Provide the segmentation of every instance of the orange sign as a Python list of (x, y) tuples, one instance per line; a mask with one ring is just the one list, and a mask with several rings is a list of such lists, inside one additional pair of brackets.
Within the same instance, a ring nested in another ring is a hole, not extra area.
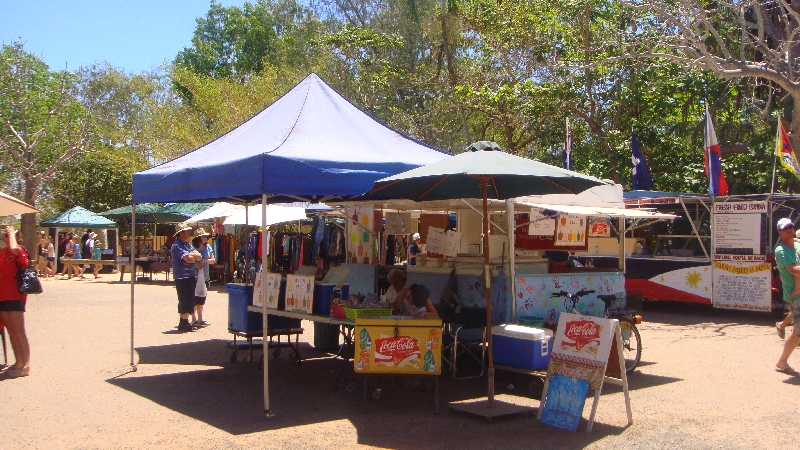
[(430, 320), (420, 319), (357, 319), (355, 332), (356, 344), (354, 366), (356, 373), (384, 373), (437, 375), (441, 373), (441, 350), (440, 345), (441, 321), (437, 319)]

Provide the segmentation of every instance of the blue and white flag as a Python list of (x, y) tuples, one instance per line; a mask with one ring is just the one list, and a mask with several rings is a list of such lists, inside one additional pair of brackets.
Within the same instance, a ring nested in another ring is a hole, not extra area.
[(634, 132), (632, 132), (632, 140), (631, 144), (632, 148), (632, 162), (634, 166), (632, 169), (632, 190), (652, 190), (654, 185), (653, 181), (651, 176), (643, 153)]
[(568, 117), (566, 120), (566, 137), (563, 149), (562, 150), (562, 159), (564, 164), (564, 168), (568, 170), (573, 170), (572, 143), (572, 139), (570, 123)]

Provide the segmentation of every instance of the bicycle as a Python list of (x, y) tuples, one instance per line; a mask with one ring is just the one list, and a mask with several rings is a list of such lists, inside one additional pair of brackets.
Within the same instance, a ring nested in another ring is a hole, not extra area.
[[(638, 365), (641, 359), (642, 347), (640, 333), (636, 325), (641, 323), (641, 316), (632, 314), (627, 311), (617, 311), (609, 310), (609, 305), (617, 299), (617, 295), (598, 295), (597, 298), (604, 302), (603, 318), (617, 319), (619, 321), (622, 339), (623, 349), (623, 353), (625, 360), (626, 373), (632, 373)], [(582, 289), (574, 294), (570, 294), (562, 290), (552, 294), (551, 297), (565, 297), (564, 304), (565, 310), (573, 313), (580, 314), (577, 308), (580, 298), (596, 291)]]

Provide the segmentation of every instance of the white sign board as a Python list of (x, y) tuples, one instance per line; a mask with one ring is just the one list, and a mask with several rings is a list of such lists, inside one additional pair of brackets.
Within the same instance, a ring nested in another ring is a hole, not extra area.
[(547, 236), (554, 236), (555, 233), (556, 219), (551, 219), (541, 213), (541, 209), (533, 208), (530, 213), (530, 223), (528, 231), (528, 235)]
[(582, 247), (586, 246), (587, 235), (587, 217), (582, 215), (561, 214), (556, 222), (556, 232), (555, 247)]
[(285, 300), (285, 309), (288, 311), (296, 311), (312, 314), (314, 283), (314, 276), (309, 276), (287, 275), (287, 282)]
[(411, 233), (411, 213), (391, 212), (387, 212), (385, 215), (385, 233), (391, 235), (403, 235)]
[(718, 254), (760, 254), (762, 233), (761, 226), (762, 218), (761, 214), (742, 213), (744, 214), (717, 214), (714, 218), (714, 238), (713, 253)]
[[(278, 304), (280, 292), (281, 280), (281, 273), (267, 273), (260, 277), (264, 280), (261, 282), (262, 288), (266, 293), (267, 301), (266, 308), (271, 309), (278, 309)], [(259, 278), (258, 273), (256, 279), (256, 284), (254, 287), (254, 293), (258, 288)], [(261, 303), (263, 296), (258, 295), (259, 300), (259, 306), (262, 306)], [(254, 296), (254, 306), (256, 302), (255, 300), (256, 296)]]
[(439, 254), (450, 257), (456, 257), (460, 246), (461, 233), (450, 230), (446, 232), (442, 229), (430, 226), (428, 230), (425, 246), (426, 251), (430, 253)]
[(715, 261), (713, 265), (713, 306), (717, 308), (756, 311), (771, 311), (771, 264), (767, 262), (753, 263), (734, 261), (727, 262)]
[(569, 313), (560, 313), (558, 325), (550, 360), (549, 371), (574, 378), (587, 380), (592, 388), (596, 389), (602, 383), (608, 361), (614, 334), (614, 330), (611, 319), (606, 319)]

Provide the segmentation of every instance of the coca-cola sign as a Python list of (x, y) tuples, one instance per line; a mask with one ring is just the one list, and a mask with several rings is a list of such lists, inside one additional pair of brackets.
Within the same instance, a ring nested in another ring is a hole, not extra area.
[(392, 362), (395, 366), (407, 360), (419, 358), (420, 354), (418, 339), (408, 336), (400, 336), (396, 337), (384, 337), (375, 340), (375, 362)]
[(593, 348), (599, 345), (602, 326), (592, 321), (586, 320), (579, 320), (575, 321), (570, 321), (566, 322), (566, 326), (564, 334), (565, 338), (574, 342), (563, 342), (562, 345), (572, 347), (574, 346), (577, 351), (581, 351), (584, 347), (588, 346)]

